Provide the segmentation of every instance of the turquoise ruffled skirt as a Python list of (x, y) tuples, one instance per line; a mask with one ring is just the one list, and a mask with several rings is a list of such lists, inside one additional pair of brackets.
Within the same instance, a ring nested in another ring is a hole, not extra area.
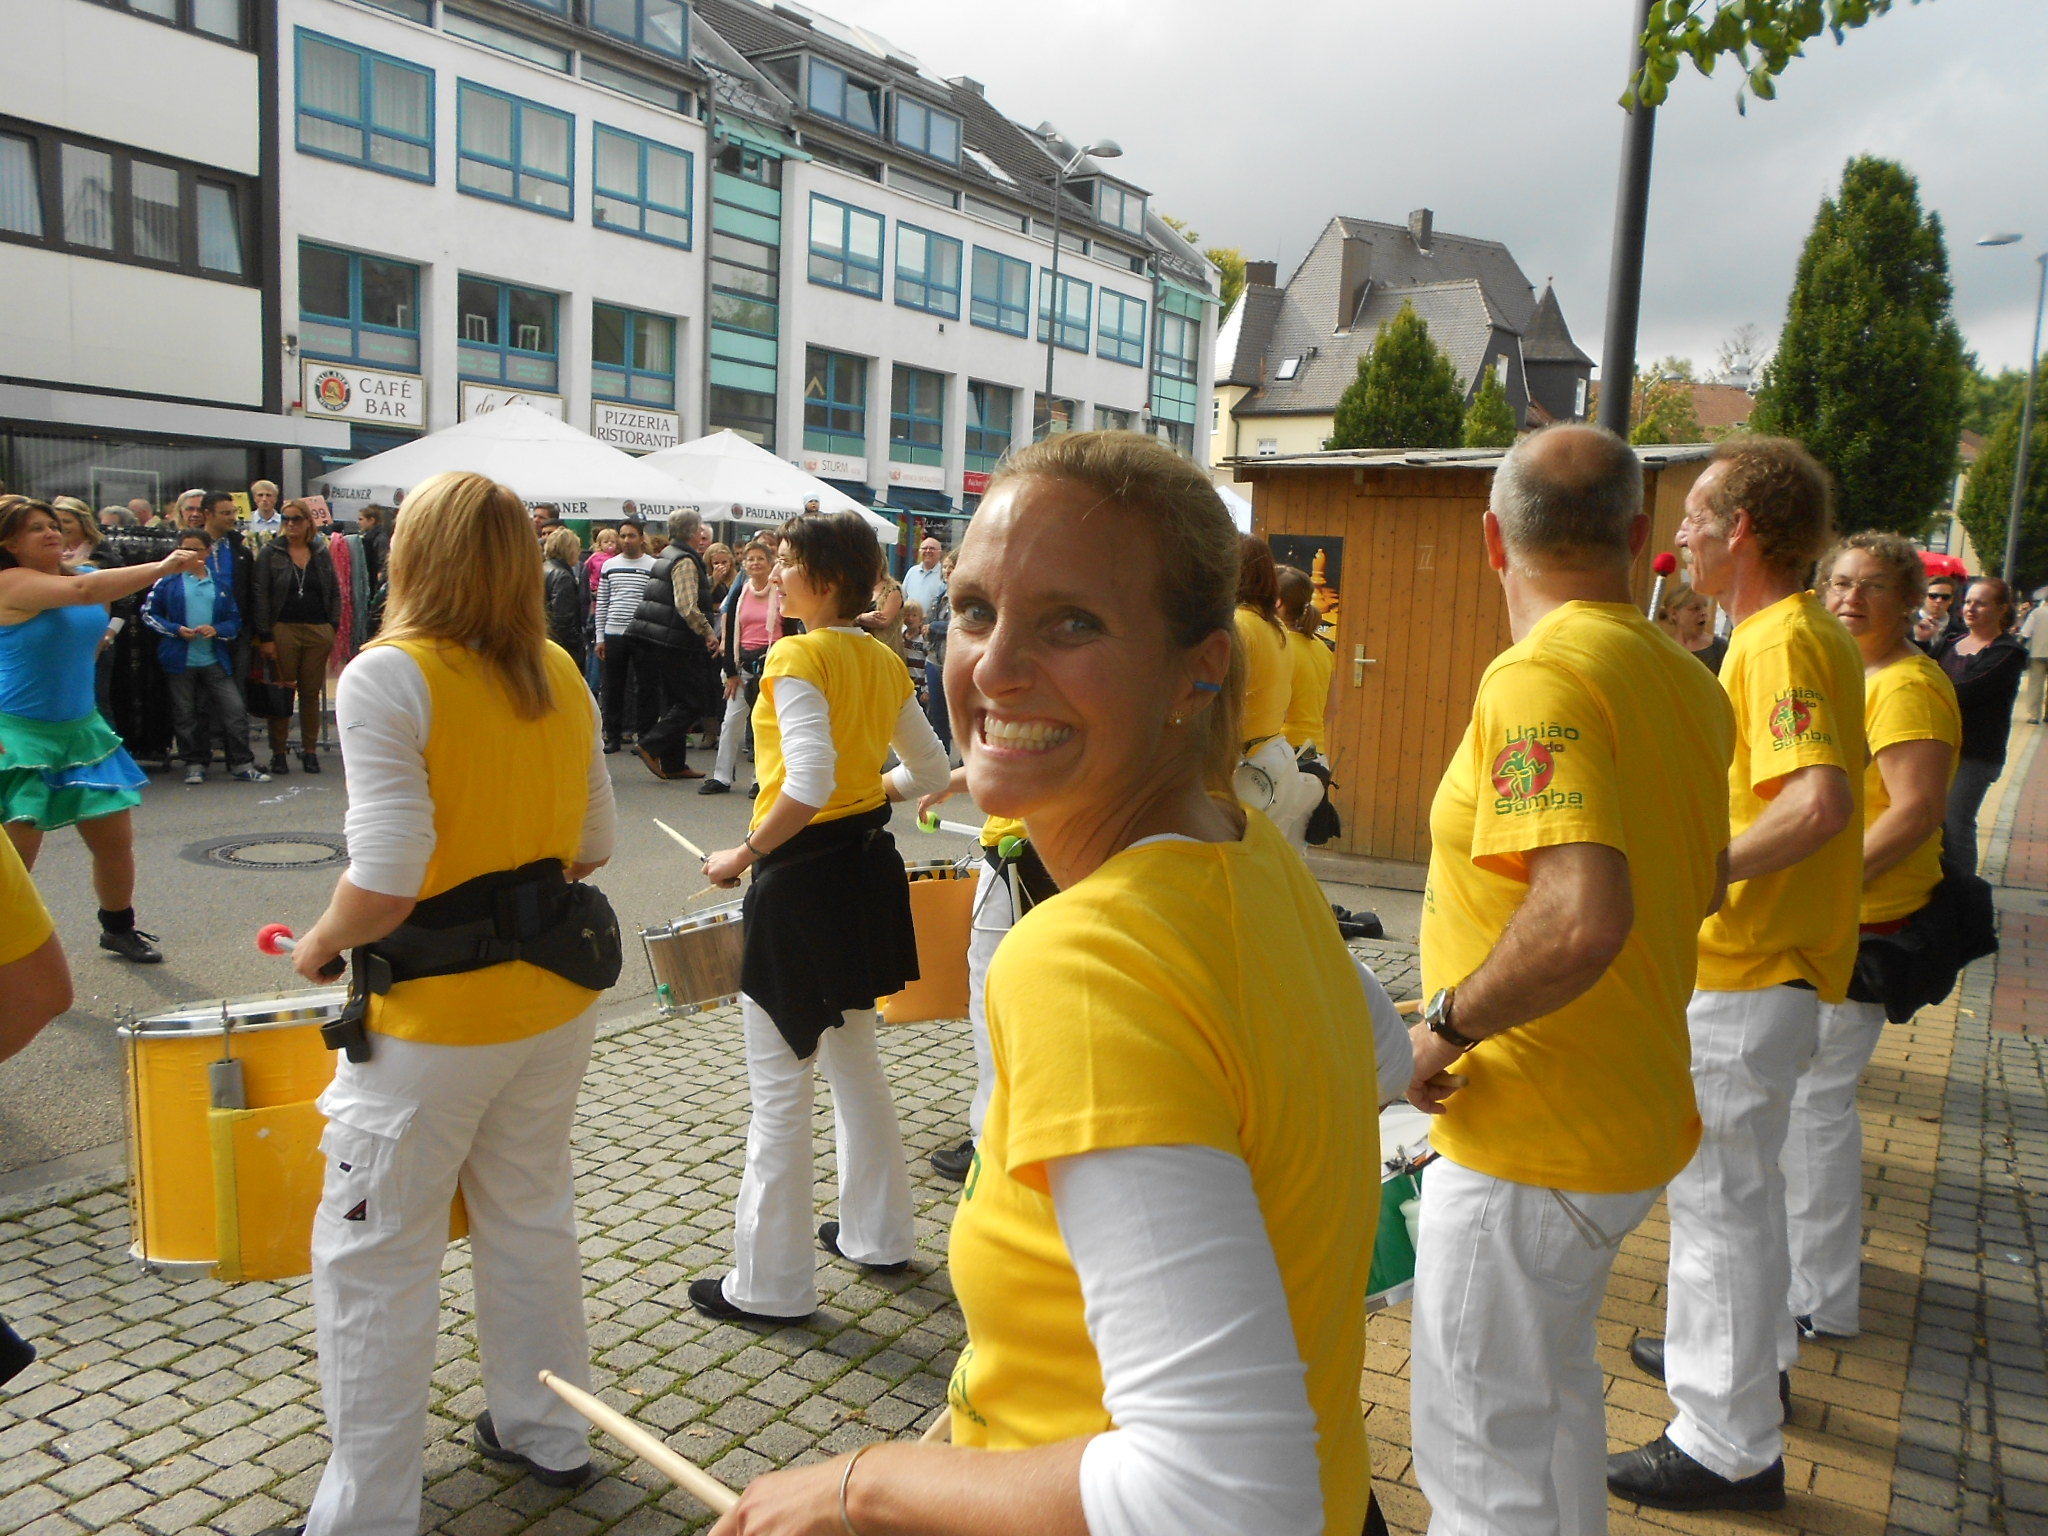
[(146, 777), (101, 715), (95, 711), (77, 720), (53, 722), (0, 712), (0, 822), (28, 821), (47, 832), (138, 806)]

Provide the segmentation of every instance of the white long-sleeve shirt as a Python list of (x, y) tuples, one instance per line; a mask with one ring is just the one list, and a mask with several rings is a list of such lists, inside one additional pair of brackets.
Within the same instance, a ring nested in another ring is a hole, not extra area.
[[(830, 800), (835, 786), (837, 753), (830, 726), (830, 706), (822, 692), (809, 682), (790, 676), (775, 677), (772, 692), (780, 734), (785, 776), (780, 793), (800, 803), (820, 808)], [(913, 694), (905, 699), (892, 731), (891, 743), (900, 765), (883, 776), (885, 783), (899, 800), (940, 792), (950, 780), (949, 760)], [(853, 626), (831, 626), (847, 634), (863, 633)]]

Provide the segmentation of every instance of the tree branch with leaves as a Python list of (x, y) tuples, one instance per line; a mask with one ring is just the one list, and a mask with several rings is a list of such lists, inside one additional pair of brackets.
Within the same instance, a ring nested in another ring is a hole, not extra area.
[(1749, 93), (1763, 100), (1775, 99), (1777, 78), (1795, 58), (1803, 57), (1804, 45), (1827, 31), (1839, 46), (1849, 32), (1890, 11), (1895, 0), (1657, 0), (1649, 7), (1648, 24), (1642, 38), (1643, 63), (1620, 100), (1630, 111), (1640, 104), (1654, 107), (1663, 104), (1682, 61), (1688, 58), (1699, 72), (1710, 77), (1723, 59), (1734, 58), (1744, 77), (1737, 93), (1738, 112), (1745, 112)]

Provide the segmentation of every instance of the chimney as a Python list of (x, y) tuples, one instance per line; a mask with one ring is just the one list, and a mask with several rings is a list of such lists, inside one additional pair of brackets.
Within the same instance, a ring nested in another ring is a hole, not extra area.
[(982, 83), (970, 77), (961, 76), (949, 78), (947, 83), (959, 89), (970, 92), (978, 97), (985, 97), (985, 91)]
[(1247, 287), (1260, 287), (1271, 288), (1277, 286), (1277, 263), (1273, 261), (1246, 261), (1245, 266), (1245, 282)]
[(1341, 333), (1349, 330), (1357, 313), (1371, 270), (1371, 242), (1362, 237), (1346, 234), (1343, 239), (1337, 299), (1339, 305), (1334, 328)]
[(1431, 243), (1433, 223), (1433, 213), (1428, 207), (1411, 211), (1408, 217), (1408, 224), (1411, 235), (1418, 250), (1428, 252)]

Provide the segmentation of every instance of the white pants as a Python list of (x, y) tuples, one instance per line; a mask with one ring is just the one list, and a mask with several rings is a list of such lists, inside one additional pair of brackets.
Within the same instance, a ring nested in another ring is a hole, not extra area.
[(712, 777), (729, 786), (734, 784), (741, 749), (744, 743), (749, 713), (745, 683), (725, 704)]
[[(1862, 1131), (1857, 1106), (1858, 1083), (1876, 1048), (1886, 1021), (1882, 1004), (1851, 1001), (1821, 1005), (1818, 1015), (1818, 1048), (1796, 1087), (1782, 1163), (1786, 1187), (1790, 1269), (1789, 1314), (1810, 1317), (1817, 1331), (1853, 1337), (1860, 1331), (1860, 1273), (1862, 1253)], [(1788, 1369), (1796, 1361), (1796, 1340), (1792, 1354), (1781, 1356), (1780, 1365)]]
[(1677, 1413), (1668, 1435), (1687, 1454), (1723, 1477), (1738, 1479), (1761, 1473), (1781, 1458), (1783, 1445), (1777, 1371), (1797, 1350), (1796, 1328), (1784, 1306), (1789, 1284), (1784, 1181), (1780, 1167), (1798, 1074), (1815, 1053), (1819, 1000), (1814, 991), (1782, 985), (1742, 992), (1696, 991), (1688, 1009), (1694, 1085), (1704, 1129), (1695, 1158), (1669, 1185), (1670, 1247), (1666, 1363), (1668, 1391)]
[(743, 994), (741, 999), (751, 1105), (745, 1167), (735, 1213), (735, 1266), (722, 1285), (727, 1300), (749, 1311), (783, 1317), (803, 1316), (817, 1309), (813, 1132), (814, 1066), (821, 1066), (832, 1089), (840, 1197), (839, 1249), (857, 1263), (884, 1264), (908, 1260), (914, 1249), (913, 1209), (900, 1129), (876, 1045), (874, 1010), (847, 1010), (842, 1026), (826, 1030), (813, 1057), (799, 1061), (760, 1004)]
[(1423, 1175), (1411, 1336), (1411, 1412), (1416, 1475), (1431, 1504), (1430, 1536), (1597, 1536), (1607, 1530), (1607, 1437), (1594, 1325), (1618, 1246), (1655, 1205), (1658, 1189), (1619, 1194), (1570, 1193), (1498, 1179), (1439, 1157)]
[(338, 1061), (334, 1081), (319, 1102), (330, 1120), (321, 1144), (328, 1168), (312, 1234), (312, 1279), (323, 1396), (332, 1450), (307, 1517), (307, 1536), (417, 1536), (420, 1517), (424, 1431), (439, 1316), (440, 1269), (458, 1177), (468, 1211), (483, 1382), (498, 1441), (543, 1466), (564, 1471), (587, 1462), (587, 1423), (536, 1379), (543, 1367), (587, 1389), (589, 1373), (570, 1146), (572, 1120), (594, 1033), (589, 1013), (542, 1034), (497, 1045), (443, 1046), (375, 1035), (369, 1062)]
[(976, 1087), (970, 1110), (970, 1134), (978, 1142), (994, 1087), (995, 1069), (985, 1007), (985, 988), (988, 971), (1001, 940), (1015, 922), (1014, 897), (1009, 881), (983, 861), (977, 873), (968, 946), (969, 1017), (976, 1064)]

